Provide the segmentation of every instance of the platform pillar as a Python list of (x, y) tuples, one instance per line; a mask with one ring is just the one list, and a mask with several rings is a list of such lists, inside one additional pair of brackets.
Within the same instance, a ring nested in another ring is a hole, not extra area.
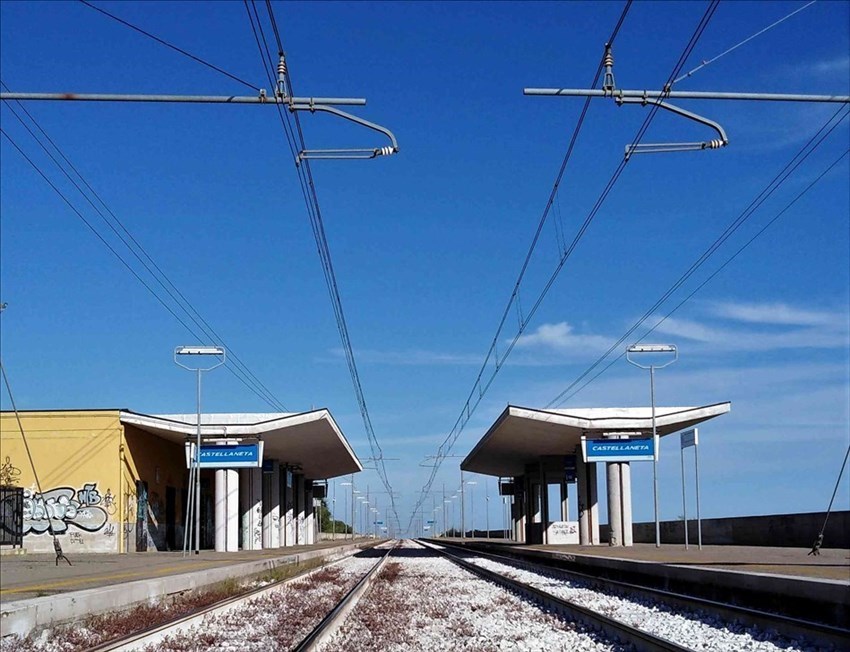
[(315, 510), (312, 486), (309, 488), (305, 488), (305, 543), (310, 546), (316, 542), (316, 527)]
[(242, 550), (258, 550), (262, 548), (262, 468), (247, 468), (240, 471), (241, 483), (240, 499), (242, 534)]
[(305, 540), (304, 526), (305, 522), (305, 490), (304, 476), (301, 474), (294, 474), (295, 503), (295, 545), (305, 545)]
[(590, 519), (590, 541), (592, 545), (599, 545), (600, 541), (599, 512), (597, 489), (598, 485), (597, 476), (597, 464), (588, 464), (586, 472), (588, 483), (588, 508)]
[(239, 496), (239, 474), (237, 469), (216, 469), (215, 474), (215, 519), (214, 523), (215, 541), (215, 550), (221, 552), (238, 550)]
[(599, 541), (599, 535), (596, 464), (584, 462), (580, 460), (577, 463), (577, 477), (579, 524), (579, 539), (580, 545), (597, 545)]
[(280, 548), (280, 531), (279, 527), (280, 515), (280, 463), (275, 459), (272, 463), (272, 471), (264, 473), (263, 478), (264, 491), (263, 500), (263, 549)]
[(569, 498), (568, 483), (565, 481), (561, 481), (560, 486), (560, 498), (561, 502), (560, 517), (561, 521), (569, 521)]
[(622, 504), (621, 511), (623, 526), (623, 546), (633, 546), (633, 533), (632, 510), (630, 467), (630, 462), (622, 462), (620, 465), (620, 479), (621, 489), (620, 489)]
[(621, 510), (622, 501), (620, 473), (620, 462), (610, 462), (606, 464), (607, 484), (608, 513), (609, 533), (609, 546), (619, 546), (623, 545), (623, 526)]
[(295, 521), (294, 482), (292, 471), (287, 468), (281, 469), (282, 513), (280, 525), (281, 533), (281, 545), (288, 547), (295, 545), (295, 529), (294, 525)]

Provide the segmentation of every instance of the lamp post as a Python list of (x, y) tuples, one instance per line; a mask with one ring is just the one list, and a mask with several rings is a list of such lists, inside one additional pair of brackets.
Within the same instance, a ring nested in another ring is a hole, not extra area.
[[(654, 455), (653, 460), (653, 485), (656, 543), (656, 547), (660, 547), (660, 529), (658, 499), (658, 481), (657, 464), (659, 453), (659, 440), (657, 436), (654, 380), (654, 369), (662, 369), (672, 364), (678, 360), (678, 351), (676, 345), (635, 345), (629, 346), (626, 352), (628, 362), (637, 367), (650, 370), (651, 399), (653, 442)], [(662, 365), (651, 364), (647, 367), (636, 362), (628, 355), (636, 353), (673, 353), (675, 357)]]
[(470, 486), (470, 495), (471, 527), (471, 538), (475, 538), (474, 508), (474, 487), (477, 483), (477, 481), (471, 480), (465, 483)]
[(488, 539), (490, 538), (489, 517), (489, 503), (490, 499), (489, 494), (485, 496), (486, 506), (486, 519), (485, 523), (486, 527), (486, 538)]
[[(195, 550), (195, 554), (199, 554), (200, 544), (200, 463), (201, 441), (201, 378), (203, 372), (212, 370), (224, 364), (226, 359), (226, 352), (223, 346), (177, 346), (174, 351), (174, 362), (180, 367), (197, 373), (197, 416), (196, 447), (194, 463), (194, 485), (192, 485), (192, 473), (190, 469), (190, 493), (194, 488)], [(197, 355), (201, 356), (210, 355), (220, 357), (220, 361), (210, 367), (192, 367), (185, 365), (179, 361), (178, 356), (186, 356), (188, 355)], [(184, 557), (188, 547), (187, 533), (190, 528), (188, 515), (189, 507), (187, 503), (187, 515), (184, 536)]]

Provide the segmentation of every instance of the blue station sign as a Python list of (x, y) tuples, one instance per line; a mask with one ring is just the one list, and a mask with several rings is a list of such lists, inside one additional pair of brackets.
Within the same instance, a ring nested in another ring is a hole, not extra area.
[[(250, 468), (263, 467), (263, 442), (252, 442), (250, 443), (224, 444), (202, 444), (200, 450), (200, 468)], [(187, 444), (187, 466), (194, 464), (195, 443)]]
[(655, 457), (655, 447), (652, 437), (643, 439), (600, 439), (582, 440), (583, 455), (586, 462), (618, 462), (641, 461), (652, 461)]

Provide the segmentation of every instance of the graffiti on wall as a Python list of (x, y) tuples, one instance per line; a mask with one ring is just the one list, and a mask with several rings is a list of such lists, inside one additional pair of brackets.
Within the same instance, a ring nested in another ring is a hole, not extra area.
[(0, 467), (0, 485), (13, 486), (17, 486), (19, 478), (21, 474), (21, 470), (14, 466), (11, 461), (9, 456), (6, 456), (5, 461)]
[(49, 531), (52, 526), (53, 533), (60, 534), (67, 532), (70, 525), (88, 532), (95, 532), (101, 530), (107, 522), (107, 513), (101, 505), (103, 501), (96, 483), (85, 483), (82, 488), (62, 487), (54, 488), (41, 493), (32, 488), (23, 490), (23, 534), (41, 534)]

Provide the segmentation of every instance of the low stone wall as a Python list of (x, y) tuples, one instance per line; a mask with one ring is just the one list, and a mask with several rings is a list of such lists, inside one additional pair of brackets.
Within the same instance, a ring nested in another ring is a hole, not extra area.
[[(811, 513), (752, 516), (702, 520), (702, 540), (704, 545), (735, 545), (791, 547), (811, 547), (826, 519), (826, 512)], [(830, 515), (824, 534), (823, 548), (850, 548), (850, 511), (833, 511)], [(661, 521), (661, 542), (670, 543), (684, 543), (683, 521)], [(655, 522), (633, 524), (634, 543), (655, 543)], [(690, 543), (697, 543), (697, 524), (695, 519), (689, 521), (688, 537)], [(601, 526), (602, 540), (607, 541), (608, 527)]]

